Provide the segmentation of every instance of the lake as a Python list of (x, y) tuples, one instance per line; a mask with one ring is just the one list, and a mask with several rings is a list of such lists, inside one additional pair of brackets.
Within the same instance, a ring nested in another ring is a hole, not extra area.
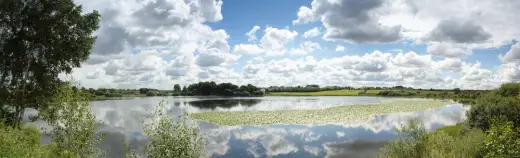
[[(423, 121), (428, 130), (434, 130), (445, 125), (453, 125), (464, 120), (467, 107), (455, 103), (444, 107), (411, 113), (396, 113), (384, 115), (378, 115), (369, 120), (353, 124), (339, 125), (277, 125), (255, 126), (220, 126), (206, 122), (199, 122), (198, 125), (202, 132), (206, 134), (207, 142), (206, 150), (209, 157), (356, 157), (365, 157), (375, 154), (384, 144), (387, 140), (397, 138), (396, 129), (414, 118)], [(141, 150), (146, 143), (146, 136), (143, 132), (142, 119), (149, 115), (154, 106), (162, 102), (169, 114), (176, 117), (181, 116), (184, 112), (193, 113), (215, 111), (240, 111), (281, 110), (316, 109), (346, 105), (374, 103), (396, 100), (406, 98), (358, 97), (339, 96), (335, 97), (283, 97), (268, 96), (264, 97), (248, 97), (234, 98), (212, 97), (151, 97), (133, 98), (125, 100), (92, 101), (92, 108), (97, 120), (101, 123), (100, 132), (109, 132), (100, 146), (103, 149), (108, 150), (107, 157), (124, 157), (124, 150), (121, 140), (125, 139), (132, 146)]]

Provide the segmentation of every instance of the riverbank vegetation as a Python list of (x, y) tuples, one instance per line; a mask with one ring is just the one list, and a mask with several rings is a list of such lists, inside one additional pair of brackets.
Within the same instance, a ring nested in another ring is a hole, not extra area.
[(392, 141), (382, 148), (379, 154), (380, 157), (399, 158), (442, 157), (520, 157), (520, 83), (508, 83), (502, 85), (498, 89), (482, 95), (473, 103), (470, 110), (466, 113), (467, 117), (466, 121), (455, 126), (445, 127), (431, 133), (427, 133), (422, 125), (418, 123), (413, 123), (402, 128), (400, 139)]

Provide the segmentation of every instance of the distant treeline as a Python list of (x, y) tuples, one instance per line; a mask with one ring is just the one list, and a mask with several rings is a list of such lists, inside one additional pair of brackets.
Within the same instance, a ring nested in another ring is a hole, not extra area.
[[(311, 84), (312, 85), (300, 86), (273, 86), (266, 88), (267, 93), (268, 92), (316, 92), (320, 91), (341, 90), (419, 90), (440, 91), (449, 91), (451, 90), (443, 89), (415, 89), (412, 87), (397, 86), (391, 87), (362, 87), (356, 88), (349, 86), (332, 86), (320, 87), (319, 85)], [(407, 95), (409, 94), (395, 94), (396, 95)], [(460, 89), (456, 88), (457, 89), (460, 91)], [(390, 94), (390, 95), (394, 95), (394, 94)], [(410, 94), (409, 95), (413, 95), (414, 94)]]
[(94, 97), (114, 97), (137, 96), (196, 96), (208, 96), (212, 95), (217, 96), (264, 96), (264, 90), (250, 84), (238, 86), (231, 83), (222, 83), (218, 84), (214, 82), (199, 82), (182, 87), (178, 84), (175, 84), (172, 90), (161, 90), (149, 88), (129, 89), (123, 89), (103, 88), (95, 89), (91, 88), (87, 89), (82, 86), (81, 90), (89, 92)]
[(311, 92), (326, 91), (333, 90), (356, 89), (348, 86), (345, 87), (335, 86), (320, 87), (319, 85), (307, 85), (305, 86), (286, 87), (284, 86), (273, 86), (266, 88), (266, 91), (269, 92)]
[(416, 90), (418, 89), (412, 90), (382, 90), (377, 93), (378, 96), (418, 96), (428, 98), (455, 98), (472, 99), (476, 99), (482, 95), (490, 91), (486, 90), (462, 90), (458, 88), (454, 88), (456, 89), (448, 90)]

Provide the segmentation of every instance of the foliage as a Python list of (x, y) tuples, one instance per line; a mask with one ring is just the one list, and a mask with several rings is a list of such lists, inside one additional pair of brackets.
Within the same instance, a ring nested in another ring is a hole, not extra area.
[[(442, 130), (431, 133), (427, 133), (423, 125), (416, 122), (410, 122), (409, 126), (403, 126), (399, 131), (399, 139), (390, 142), (381, 149), (379, 153), (379, 157), (392, 158), (425, 158), (448, 157), (479, 157), (483, 139), (484, 141), (484, 133), (479, 130), (470, 130), (456, 134), (451, 135)], [(463, 126), (455, 126), (459, 128)], [(458, 131), (464, 131), (459, 129)]]
[(520, 92), (520, 83), (504, 83), (506, 84), (502, 84), (498, 90), (496, 92), (498, 95), (506, 97), (515, 97), (519, 96)]
[[(186, 112), (184, 115), (178, 122), (172, 117), (167, 114), (162, 103), (155, 107), (155, 111), (151, 115), (152, 122), (145, 124), (144, 130), (149, 142), (145, 148), (144, 154), (148, 157), (165, 157), (188, 158), (197, 158), (205, 156), (204, 148), (205, 144), (204, 137), (194, 125), (188, 122)], [(130, 153), (126, 157), (138, 157), (135, 151), (131, 149), (124, 143)]]
[(53, 96), (57, 84), (62, 84), (57, 74), (64, 73), (71, 73), (72, 69), (79, 66), (83, 61), (87, 60), (96, 37), (91, 35), (98, 27), (99, 19), (99, 15), (97, 11), (90, 13), (84, 14), (81, 7), (74, 4), (72, 0), (40, 0), (36, 1), (4, 0), (0, 3), (0, 44), (0, 90), (3, 93), (0, 105), (4, 106), (7, 105), (11, 107), (10, 111), (1, 111), (4, 112), (10, 112), (14, 114), (14, 119), (11, 125), (19, 127), (25, 108), (43, 109), (49, 107), (47, 100)]
[(51, 144), (53, 153), (64, 154), (58, 156), (65, 157), (72, 155), (70, 154), (80, 157), (97, 157), (103, 154), (97, 147), (101, 139), (103, 139), (103, 135), (96, 134), (98, 128), (98, 124), (96, 124), (94, 116), (91, 111), (90, 102), (89, 98), (85, 96), (82, 91), (75, 91), (68, 85), (62, 85), (56, 93), (54, 109), (45, 110), (39, 112), (40, 118), (44, 119), (53, 129), (48, 129), (47, 133), (53, 138)]
[(417, 94), (413, 92), (397, 91), (389, 91), (385, 90), (387, 91), (381, 91), (376, 95), (383, 96), (412, 96)]
[(179, 84), (175, 84), (174, 87), (174, 92), (179, 93), (181, 92), (181, 88)]
[(343, 106), (326, 108), (327, 109), (299, 110), (288, 110), (266, 111), (246, 111), (224, 112), (206, 112), (189, 114), (191, 118), (209, 121), (221, 125), (257, 125), (274, 124), (278, 123), (283, 124), (340, 124), (351, 123), (353, 122), (367, 120), (374, 115), (381, 114), (399, 112), (411, 112), (444, 106), (451, 103), (450, 102), (427, 100), (398, 100), (400, 101), (386, 102), (375, 104), (364, 104)]
[(520, 100), (516, 97), (511, 97), (500, 95), (503, 94), (507, 95), (511, 94), (515, 94), (509, 89), (509, 85), (507, 89), (507, 90), (502, 89), (503, 85), (496, 93), (491, 93), (485, 94), (480, 98), (476, 102), (466, 114), (468, 118), (468, 124), (472, 127), (481, 128), (479, 129), (485, 130), (489, 129), (493, 118), (502, 119), (506, 121), (512, 121), (515, 127), (520, 127)]
[(490, 129), (486, 132), (487, 134), (485, 141), (485, 148), (484, 150), (486, 153), (485, 157), (520, 157), (520, 128), (514, 127), (512, 122), (504, 122), (494, 121)]
[(40, 134), (38, 130), (33, 126), (29, 126), (25, 125), (20, 129), (9, 127), (4, 124), (0, 121), (0, 155), (4, 155), (4, 156), (8, 155), (11, 157), (50, 157), (52, 152), (45, 147), (40, 144)]

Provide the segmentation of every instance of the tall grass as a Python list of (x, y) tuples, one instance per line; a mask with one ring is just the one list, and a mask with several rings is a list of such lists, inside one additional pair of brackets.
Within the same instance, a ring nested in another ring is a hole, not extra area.
[[(442, 130), (431, 133), (427, 133), (427, 132), (422, 124), (417, 122), (412, 122), (408, 125), (402, 127), (399, 131), (399, 139), (392, 141), (387, 144), (380, 150), (379, 157), (390, 158), (436, 158), (441, 157), (452, 158), (481, 157), (482, 146), (485, 139), (485, 134), (479, 130), (471, 129), (449, 130), (452, 131), (460, 131), (457, 133), (453, 133), (451, 135)], [(462, 128), (464, 126), (457, 126)]]

